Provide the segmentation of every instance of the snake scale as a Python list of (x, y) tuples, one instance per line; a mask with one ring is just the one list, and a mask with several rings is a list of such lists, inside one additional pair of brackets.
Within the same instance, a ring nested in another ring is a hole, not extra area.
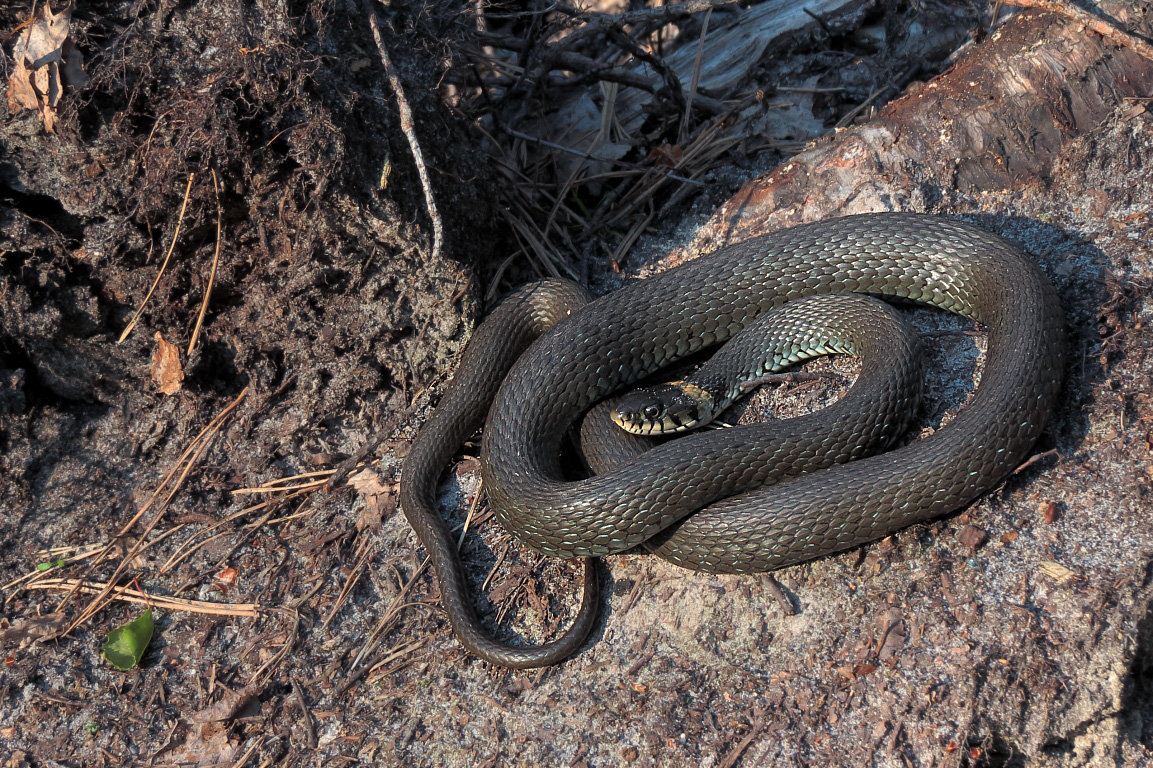
[[(522, 648), (496, 640), (481, 625), (472, 607), (453, 539), (436, 508), (436, 484), (460, 444), (483, 424), (482, 477), (491, 504), (501, 522), (523, 543), (556, 557), (592, 558), (626, 550), (651, 539), (657, 553), (688, 568), (745, 573), (778, 568), (873, 541), (911, 524), (956, 510), (987, 490), (1020, 463), (1039, 434), (1059, 393), (1064, 365), (1064, 320), (1055, 291), (1040, 269), (1013, 245), (973, 225), (931, 215), (891, 213), (850, 216), (794, 227), (728, 246), (590, 302), (581, 288), (563, 281), (545, 281), (513, 292), (477, 330), (438, 406), (412, 446), (402, 469), (402, 509), (430, 554), (447, 614), (459, 640), (469, 651), (495, 664), (519, 668), (554, 664), (577, 649), (595, 622), (598, 598), (593, 560), (585, 560), (584, 595), (575, 621), (562, 637), (544, 645)], [(572, 481), (562, 462), (564, 444), (573, 425), (596, 403), (679, 359), (724, 341), (776, 306), (811, 295), (848, 292), (926, 303), (967, 317), (987, 329), (988, 348), (979, 386), (954, 420), (928, 437), (894, 450), (847, 463), (829, 454), (829, 440), (796, 434), (799, 454), (779, 451), (779, 424), (704, 431), (669, 441), (603, 474)]]

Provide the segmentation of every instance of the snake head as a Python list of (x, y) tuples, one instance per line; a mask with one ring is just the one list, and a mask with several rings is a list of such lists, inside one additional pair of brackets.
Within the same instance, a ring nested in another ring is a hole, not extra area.
[(635, 390), (619, 398), (611, 413), (611, 418), (621, 428), (631, 433), (641, 435), (660, 435), (686, 431), (702, 425), (711, 419), (711, 406), (713, 398), (704, 390), (687, 382), (679, 381)]

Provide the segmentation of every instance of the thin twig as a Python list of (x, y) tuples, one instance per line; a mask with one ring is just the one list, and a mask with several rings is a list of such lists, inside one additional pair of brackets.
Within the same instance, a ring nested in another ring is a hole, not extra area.
[(108, 601), (115, 600), (148, 605), (149, 601), (158, 608), (193, 613), (223, 616), (258, 617), (259, 606), (251, 603), (241, 604), (228, 604), (144, 594), (141, 590), (123, 586), (117, 586), (110, 582), (96, 582), (77, 579), (55, 578), (28, 584), (24, 589), (58, 590), (105, 596)]
[(186, 354), (191, 356), (196, 346), (213, 287), (218, 265), (221, 246), (222, 220), (222, 210), (219, 197), (219, 187), (217, 177), (214, 169), (211, 170), (216, 201), (217, 214), (216, 229), (216, 241), (213, 259), (209, 278), (201, 306)]
[[(604, 63), (575, 52), (567, 51), (557, 51), (549, 56), (547, 60), (552, 69), (564, 69), (582, 73), (595, 80), (613, 82), (632, 87), (657, 96), (662, 85), (637, 71)], [(723, 114), (727, 109), (722, 101), (702, 94), (696, 94), (693, 100), (694, 106), (713, 115)], [(678, 89), (674, 94), (683, 98), (683, 92)]]
[(181, 228), (188, 202), (191, 188), (195, 174), (190, 173), (187, 181), (187, 185), (175, 230), (168, 250), (158, 273), (150, 289), (117, 341), (118, 344), (123, 342), (134, 328), (143, 312), (146, 305), (161, 280), (175, 247)]
[(588, 23), (561, 39), (558, 44), (569, 45), (576, 41), (600, 33), (610, 27), (620, 28), (625, 25), (645, 23), (663, 24), (681, 18), (703, 12), (719, 9), (736, 9), (741, 0), (694, 0), (689, 2), (656, 7), (636, 9), (615, 14), (583, 10), (567, 6), (559, 5), (555, 8), (557, 12)]
[(374, 552), (375, 537), (365, 536), (359, 541), (356, 556), (356, 561), (352, 571), (341, 589), (321, 627), (322, 631), (328, 631), (332, 622), (367, 569), (367, 565)]
[(256, 684), (263, 685), (271, 676), (271, 671), (284, 660), (291, 651), (299, 635), (300, 623), (299, 610), (294, 607), (284, 609), (284, 613), (292, 618), (292, 627), (280, 649), (252, 674), (252, 679)]
[(417, 604), (409, 602), (404, 599), (413, 586), (429, 565), (431, 559), (426, 556), (420, 565), (407, 581), (403, 583), (388, 609), (379, 617), (375, 625), (369, 632), (364, 642), (357, 652), (350, 666), (350, 675), (357, 671), (367, 657), (376, 648), (399, 614), (406, 607)]
[(231, 768), (243, 768), (248, 763), (249, 759), (261, 749), (268, 737), (267, 734), (261, 734), (241, 757), (231, 765)]
[(755, 716), (752, 725), (748, 733), (726, 756), (720, 764), (720, 768), (733, 768), (740, 759), (745, 750), (759, 737), (764, 729), (765, 725), (764, 718)]
[[(168, 493), (160, 504), (160, 509), (121, 561), (108, 581), (109, 585), (114, 584), (145, 545), (145, 539), (162, 518), (167, 506), (201, 456), (207, 449), (229, 415), (247, 395), (250, 388), (246, 388), (215, 417), (182, 454), (176, 465), (168, 473), (143, 507), (118, 533), (105, 551), (111, 551), (115, 540), (125, 536), (134, 524), (151, 508), (182, 465), (183, 469), (172, 483)], [(108, 591), (100, 594), (90, 602), (72, 622), (66, 632), (71, 631), (97, 613), (112, 590), (110, 586)], [(74, 593), (69, 593), (56, 608), (61, 609)], [(103, 553), (95, 562), (103, 560)]]
[(443, 225), (436, 206), (429, 176), (420, 145), (415, 134), (413, 117), (398, 75), (387, 52), (378, 24), (375, 12), (369, 9), (368, 13), (370, 26), (388, 81), (397, 101), (401, 128), (410, 148), (424, 194), (433, 229), (433, 241), (431, 259), (439, 259), (443, 244)]
[[(647, 166), (619, 159), (602, 157), (509, 128), (504, 127), (503, 132), (511, 136), (571, 155), (598, 162), (608, 162), (636, 173), (641, 173), (648, 170)], [(698, 180), (670, 173), (665, 178), (704, 188), (707, 185)]]
[(295, 675), (290, 675), (290, 679), (295, 700), (301, 713), (306, 736), (307, 743), (310, 749), (316, 749), (318, 745), (315, 729), (315, 720), (312, 715), (304, 698), (301, 684)]
[(1055, 457), (1061, 458), (1057, 449), (1051, 449), (1031, 456), (1023, 463), (1013, 470), (1013, 475), (1018, 474), (1030, 466), (1046, 458), (1057, 456)]
[(780, 583), (771, 575), (767, 574), (764, 579), (764, 583), (770, 594), (776, 601), (786, 616), (792, 616), (796, 614), (796, 611)]

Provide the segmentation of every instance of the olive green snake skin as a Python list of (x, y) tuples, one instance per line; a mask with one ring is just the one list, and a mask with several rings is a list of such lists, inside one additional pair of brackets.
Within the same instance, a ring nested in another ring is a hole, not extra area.
[[(472, 608), (454, 541), (436, 507), (436, 484), (460, 444), (483, 423), (482, 478), (490, 503), (501, 521), (519, 540), (551, 556), (589, 558), (623, 551), (645, 542), (659, 554), (688, 568), (744, 573), (779, 568), (876, 540), (913, 523), (954, 511), (994, 485), (1021, 462), (1043, 428), (1061, 385), (1064, 362), (1064, 321), (1055, 291), (1036, 265), (1006, 241), (966, 223), (918, 214), (867, 214), (804, 225), (731, 245), (589, 303), (581, 288), (552, 280), (521, 289), (505, 300), (477, 330), (441, 403), (410, 449), (402, 471), (402, 509), (430, 554), (450, 621), (461, 644), (481, 658), (507, 667), (554, 664), (577, 649), (595, 622), (598, 600), (594, 561), (586, 559), (583, 603), (572, 626), (561, 638), (542, 646), (520, 648), (491, 638)], [(846, 291), (923, 302), (973, 319), (988, 331), (986, 361), (979, 385), (954, 420), (928, 437), (892, 451), (843, 464), (840, 441), (791, 431), (786, 422), (698, 432), (666, 443), (593, 478), (573, 480), (561, 461), (569, 431), (593, 405), (684, 356), (724, 341), (774, 307), (811, 295)]]

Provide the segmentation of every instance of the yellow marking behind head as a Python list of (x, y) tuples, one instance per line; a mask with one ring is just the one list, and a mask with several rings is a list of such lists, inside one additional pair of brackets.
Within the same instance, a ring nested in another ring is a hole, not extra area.
[(682, 380), (680, 381), (670, 382), (669, 385), (679, 388), (683, 393), (697, 404), (698, 408), (701, 413), (712, 413), (715, 405), (715, 400), (712, 394), (702, 387)]

